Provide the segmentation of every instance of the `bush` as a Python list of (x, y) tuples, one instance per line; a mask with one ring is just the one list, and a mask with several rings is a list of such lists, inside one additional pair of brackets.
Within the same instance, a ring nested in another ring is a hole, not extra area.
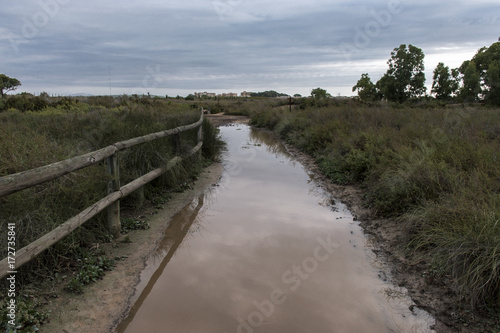
[[(199, 111), (189, 109), (183, 105), (168, 105), (161, 102), (161, 107), (130, 103), (127, 107), (122, 106), (111, 109), (101, 106), (74, 101), (69, 104), (61, 104), (49, 107), (40, 112), (21, 112), (12, 110), (0, 113), (0, 176), (21, 172), (92, 151), (123, 140), (195, 122), (200, 116)], [(47, 183), (0, 198), (1, 226), (14, 221), (18, 233), (24, 236), (18, 240), (18, 248), (25, 246), (105, 196), (107, 188), (107, 179), (105, 163), (101, 162)], [(105, 214), (99, 214), (46, 252), (19, 270), (18, 278), (24, 285), (41, 274), (53, 274), (64, 267), (63, 257), (71, 258), (83, 247), (102, 242), (108, 242), (111, 237), (106, 227)], [(122, 185), (162, 165), (174, 155), (170, 136), (119, 153), (121, 181)], [(221, 145), (216, 130), (204, 123), (205, 137), (203, 159), (192, 158), (144, 188), (146, 199), (151, 199), (169, 189), (175, 189), (196, 175), (205, 161), (214, 159)], [(197, 133), (196, 129), (181, 134), (181, 150), (185, 151), (196, 145)], [(134, 197), (124, 199), (123, 208), (134, 203)], [(1, 254), (5, 257), (7, 247), (3, 238)], [(70, 105), (70, 110), (65, 110), (65, 105)]]
[(457, 288), (474, 306), (489, 304), (500, 306), (500, 286), (499, 279), (500, 259), (499, 252), (500, 226), (499, 222), (500, 210), (500, 164), (498, 160), (500, 153), (500, 112), (495, 109), (465, 106), (452, 108), (434, 107), (429, 103), (420, 106), (414, 103), (408, 106), (399, 105), (395, 107), (382, 103), (376, 103), (370, 106), (350, 101), (331, 101), (330, 106), (319, 108), (305, 99), (302, 104), (303, 109), (291, 113), (276, 109), (267, 109), (257, 113), (252, 118), (252, 124), (273, 129), (286, 140), (314, 157), (323, 173), (336, 183), (345, 184), (359, 184), (366, 189), (366, 205), (372, 207), (375, 215), (393, 217), (400, 221), (407, 234), (407, 246), (414, 251), (415, 256), (429, 262), (433, 269), (438, 266), (440, 274), (449, 274), (456, 278)]

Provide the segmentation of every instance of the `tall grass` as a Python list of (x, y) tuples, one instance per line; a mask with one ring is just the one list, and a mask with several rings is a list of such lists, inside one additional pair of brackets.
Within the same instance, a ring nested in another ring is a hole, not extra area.
[(416, 258), (423, 258), (437, 274), (449, 274), (455, 278), (457, 290), (474, 306), (491, 305), (500, 305), (500, 110), (477, 107), (433, 108), (397, 107), (381, 104), (371, 106), (346, 104), (323, 108), (311, 107), (291, 112), (270, 108), (254, 115), (251, 120), (254, 125), (272, 128), (286, 140), (315, 157), (320, 168), (332, 181), (342, 184), (360, 184), (366, 189), (366, 204), (371, 207), (375, 215), (396, 218), (406, 233), (406, 246)]
[[(41, 111), (35, 112), (11, 109), (0, 113), (0, 176), (16, 173), (89, 152), (123, 140), (195, 122), (199, 119), (200, 112), (186, 104), (172, 104), (162, 100), (143, 101), (140, 97), (136, 99), (123, 97), (119, 99), (107, 98), (90, 98), (89, 103), (71, 99), (67, 103), (50, 106)], [(25, 246), (100, 199), (106, 194), (107, 179), (105, 163), (99, 163), (47, 183), (0, 198), (0, 224), (4, 231), (8, 222), (16, 222), (17, 248)], [(107, 229), (104, 214), (100, 214), (20, 270), (19, 281), (25, 282), (60, 271), (72, 263), (72, 259), (80, 248), (96, 243), (109, 241), (111, 237)], [(167, 137), (129, 149), (119, 153), (121, 183), (125, 184), (142, 175), (162, 165), (174, 156), (172, 139)], [(147, 199), (153, 199), (158, 193), (177, 188), (198, 173), (204, 163), (215, 159), (221, 144), (217, 132), (209, 123), (204, 122), (204, 145), (201, 159), (193, 158), (146, 186), (144, 192)], [(197, 133), (196, 129), (181, 134), (181, 149), (185, 151), (196, 145)], [(0, 239), (0, 254), (5, 258), (7, 247), (5, 243), (7, 236)], [(133, 196), (124, 201), (124, 206), (137, 206)]]

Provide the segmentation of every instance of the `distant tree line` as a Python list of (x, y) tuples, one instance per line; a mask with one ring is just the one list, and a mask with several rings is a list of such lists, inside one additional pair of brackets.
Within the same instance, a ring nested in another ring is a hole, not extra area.
[(260, 92), (250, 94), (251, 97), (277, 97), (288, 96), (288, 94), (283, 93), (279, 93), (273, 90), (268, 91)]
[[(500, 105), (500, 42), (495, 42), (489, 47), (480, 48), (472, 59), (464, 61), (460, 67), (452, 69), (440, 62), (433, 71), (433, 80), (431, 92), (437, 100), (446, 101), (472, 102), (481, 100), (491, 104)], [(424, 53), (420, 48), (410, 45), (402, 44), (391, 52), (391, 57), (388, 61), (389, 69), (375, 84), (371, 80), (368, 73), (363, 73), (351, 91), (357, 91), (359, 98), (363, 101), (374, 101), (383, 99), (400, 103), (426, 95), (424, 67)]]

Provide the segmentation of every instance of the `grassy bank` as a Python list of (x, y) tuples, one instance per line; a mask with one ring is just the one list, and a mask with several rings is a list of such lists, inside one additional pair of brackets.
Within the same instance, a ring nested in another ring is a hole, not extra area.
[[(195, 122), (199, 119), (200, 111), (187, 103), (173, 103), (168, 100), (124, 96), (120, 98), (87, 98), (83, 101), (69, 98), (53, 100), (44, 108), (36, 111), (22, 110), (11, 108), (0, 113), (0, 177), (30, 169), (93, 151), (119, 141)], [(20, 249), (56, 227), (106, 195), (107, 181), (105, 162), (77, 171), (53, 181), (0, 198), (0, 222), (2, 230), (6, 230), (9, 222), (16, 223), (17, 242), (15, 248)], [(88, 250), (95, 244), (111, 241), (111, 236), (106, 227), (106, 212), (100, 214), (34, 260), (20, 269), (16, 279), (20, 287), (40, 279), (57, 281), (60, 275), (68, 270), (81, 270), (82, 266), (88, 273), (82, 274), (82, 281), (100, 277), (103, 270), (113, 267), (101, 254)], [(203, 125), (204, 131), (204, 144), (201, 158), (193, 157), (146, 186), (143, 192), (139, 191), (122, 201), (122, 210), (135, 209), (148, 202), (156, 205), (165, 202), (173, 191), (182, 191), (195, 178), (202, 168), (216, 158), (222, 144), (218, 137), (218, 131), (206, 120)], [(119, 152), (121, 184), (125, 184), (162, 165), (174, 156), (172, 138), (168, 137)], [(181, 133), (181, 151), (187, 151), (197, 143), (197, 129)], [(0, 253), (3, 259), (7, 255), (6, 236), (0, 240)], [(79, 281), (73, 281), (75, 290), (79, 290)], [(127, 225), (128, 230), (134, 226)]]
[(437, 275), (450, 275), (455, 279), (457, 291), (474, 306), (500, 306), (500, 110), (477, 107), (420, 108), (410, 107), (393, 107), (382, 104), (369, 107), (364, 105), (349, 102), (321, 108), (311, 106), (291, 112), (277, 109), (268, 109), (252, 116), (252, 124), (272, 129), (288, 142), (313, 156), (322, 170), (333, 182), (341, 184), (359, 184), (365, 188), (366, 202), (377, 216), (398, 219), (405, 231), (407, 248), (416, 261), (424, 260), (428, 263), (430, 271)]

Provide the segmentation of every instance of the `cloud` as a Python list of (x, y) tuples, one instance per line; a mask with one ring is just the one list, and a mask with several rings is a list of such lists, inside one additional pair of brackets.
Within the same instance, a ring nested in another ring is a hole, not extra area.
[(325, 86), (348, 95), (361, 73), (369, 72), (374, 80), (384, 72), (391, 50), (402, 43), (418, 45), (429, 55), (431, 64), (441, 57), (443, 62), (458, 63), (457, 55), (468, 56), (472, 51), (498, 40), (494, 29), (500, 20), (492, 9), (499, 6), (490, 1), (470, 2), (461, 1), (413, 2), (408, 0), (366, 1), (329, 1), (325, 0), (297, 1), (227, 0), (163, 1), (157, 0), (120, 2), (91, 0), (84, 3), (73, 0), (29, 0), (21, 2), (6, 2), (0, 14), (0, 52), (7, 74), (19, 78), (27, 91), (36, 92), (50, 89), (55, 94), (74, 89), (86, 89), (95, 93), (109, 93), (110, 82), (114, 93), (145, 89), (143, 82), (149, 68), (160, 68), (159, 78), (151, 92), (175, 94), (185, 91), (242, 88), (283, 90), (291, 87), (296, 90), (283, 92), (308, 94), (313, 87)]

